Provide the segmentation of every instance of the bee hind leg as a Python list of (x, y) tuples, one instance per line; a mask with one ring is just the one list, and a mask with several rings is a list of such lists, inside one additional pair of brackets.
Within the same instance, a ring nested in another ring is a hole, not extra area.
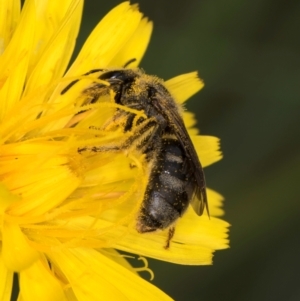
[(169, 249), (170, 245), (170, 243), (175, 233), (175, 227), (170, 227), (169, 230), (167, 239), (166, 244), (164, 247), (166, 250)]

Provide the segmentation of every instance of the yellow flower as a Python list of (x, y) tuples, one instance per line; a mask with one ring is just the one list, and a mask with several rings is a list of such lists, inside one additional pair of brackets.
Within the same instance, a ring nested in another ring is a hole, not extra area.
[[(211, 264), (213, 251), (228, 247), (226, 222), (215, 217), (222, 214), (221, 205), (222, 197), (208, 188), (208, 195), (211, 217), (204, 215), (199, 217), (190, 209), (176, 225), (176, 232), (169, 250), (163, 249), (168, 231), (140, 235), (135, 229), (135, 216), (139, 209), (147, 182), (147, 167), (141, 155), (130, 153), (90, 152), (78, 153), (78, 148), (88, 144), (99, 145), (122, 138), (123, 133), (119, 131), (102, 131), (98, 128), (112, 115), (117, 105), (109, 101), (112, 95), (102, 96), (103, 100), (93, 104), (85, 104), (86, 98), (82, 93), (92, 82), (98, 81), (95, 74), (82, 75), (93, 69), (124, 66), (131, 58), (136, 58), (129, 68), (138, 66), (150, 39), (152, 25), (138, 10), (136, 6), (125, 2), (114, 8), (97, 26), (87, 40), (76, 60), (66, 72), (78, 32), (83, 4), (82, 0), (50, 1), (27, 0), (21, 12), (18, 0), (6, 0), (1, 2), (0, 11), (0, 164), (1, 253), (0, 260), (0, 300), (10, 300), (14, 272), (18, 274), (20, 288), (19, 300), (142, 300), (172, 300), (167, 295), (140, 277), (137, 271), (148, 270), (146, 262), (144, 268), (133, 268), (116, 249), (175, 263), (192, 265)], [(197, 135), (192, 114), (184, 113), (184, 119), (203, 165), (207, 166), (221, 158), (217, 138)], [(203, 86), (194, 72), (171, 79), (165, 83), (177, 102), (182, 103)], [(61, 92), (75, 79), (76, 84), (65, 93)]]

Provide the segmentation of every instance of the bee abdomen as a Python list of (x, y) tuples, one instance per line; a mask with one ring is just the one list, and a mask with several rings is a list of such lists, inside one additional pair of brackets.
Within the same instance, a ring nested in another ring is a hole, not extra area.
[(188, 207), (190, 199), (192, 195), (194, 185), (194, 180), (189, 177), (190, 168), (189, 161), (183, 148), (177, 140), (170, 138), (162, 138), (162, 146), (157, 159), (154, 163), (145, 195), (144, 200), (137, 223), (137, 230), (140, 232), (150, 232), (159, 229), (164, 229), (168, 227), (182, 215)]

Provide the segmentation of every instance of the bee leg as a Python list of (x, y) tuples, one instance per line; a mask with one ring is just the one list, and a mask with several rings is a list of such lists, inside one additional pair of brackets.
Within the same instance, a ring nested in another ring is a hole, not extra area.
[(129, 114), (129, 118), (127, 113), (126, 115), (123, 111), (117, 111), (114, 116), (104, 123), (100, 129), (102, 130), (109, 131), (116, 130), (116, 129), (124, 124), (125, 124), (124, 132), (126, 132), (125, 127), (126, 129), (126, 122), (129, 122), (126, 120), (130, 119), (130, 115), (134, 115), (133, 114)]
[(131, 59), (124, 64), (123, 68), (125, 68), (129, 66), (127, 65), (131, 65), (130, 64), (135, 62), (138, 60), (135, 58), (133, 58)]
[(166, 250), (169, 249), (171, 240), (173, 238), (175, 231), (175, 227), (171, 227), (169, 228), (168, 237), (166, 243), (166, 245), (164, 247)]
[(89, 151), (87, 150), (94, 152), (104, 152), (115, 151), (119, 151), (123, 149), (122, 146), (123, 145), (113, 145), (109, 146), (103, 146), (99, 147), (95, 146), (91, 147), (86, 147), (78, 148), (78, 153), (80, 153), (80, 154), (85, 151)]
[(89, 126), (89, 129), (94, 130), (101, 130), (101, 128), (99, 127), (93, 126)]
[[(146, 120), (138, 126), (131, 136), (127, 138), (127, 139), (115, 144), (109, 145), (97, 146), (78, 148), (79, 153), (89, 150), (93, 152), (107, 152), (112, 151), (116, 152), (118, 151), (127, 150), (131, 148), (135, 148), (139, 149), (152, 140), (159, 128), (155, 119), (150, 118)], [(143, 141), (142, 143), (138, 140), (143, 136)]]
[[(78, 82), (79, 82), (79, 78), (78, 80), (75, 80), (70, 83), (62, 90), (60, 94), (62, 95), (64, 94)], [(104, 69), (95, 69), (91, 70), (88, 72), (82, 75), (85, 76), (95, 73), (104, 71)]]

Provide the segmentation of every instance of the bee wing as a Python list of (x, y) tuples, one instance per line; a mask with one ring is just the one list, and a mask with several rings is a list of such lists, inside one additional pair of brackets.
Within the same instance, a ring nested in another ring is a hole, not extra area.
[(197, 184), (191, 200), (191, 204), (195, 212), (199, 215), (203, 214), (204, 209), (205, 207), (208, 213), (208, 205), (206, 191), (205, 175), (201, 164), (195, 149), (188, 133), (186, 129), (182, 119), (176, 111), (177, 114), (173, 114), (173, 121), (174, 131), (179, 141), (186, 151), (186, 154), (189, 159), (191, 164), (193, 167), (193, 174), (195, 178)]
[(196, 186), (193, 196), (190, 202), (194, 210), (199, 216), (203, 214), (205, 207), (209, 216), (209, 211), (207, 199), (205, 186), (203, 187)]
[(168, 125), (173, 129), (174, 133), (184, 149), (186, 150), (186, 154), (193, 168), (193, 174), (195, 178), (196, 183), (196, 187), (194, 188), (193, 195), (191, 200), (191, 204), (194, 210), (198, 215), (202, 215), (205, 207), (209, 216), (209, 212), (207, 199), (206, 188), (204, 172), (195, 149), (188, 133), (184, 124), (183, 120), (178, 111), (177, 108), (175, 109), (174, 105), (168, 105), (171, 101), (174, 102), (174, 99), (168, 100), (164, 99), (165, 103), (160, 102), (156, 101), (154, 106), (161, 112), (168, 121)]

